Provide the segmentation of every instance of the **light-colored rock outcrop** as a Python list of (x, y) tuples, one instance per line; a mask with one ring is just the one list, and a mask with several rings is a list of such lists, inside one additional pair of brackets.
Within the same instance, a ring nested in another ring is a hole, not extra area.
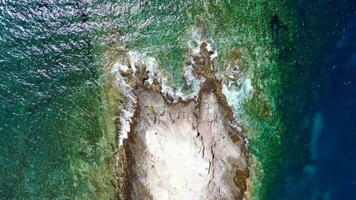
[(208, 41), (198, 41), (198, 47), (186, 61), (187, 67), (185, 78), (192, 90), (187, 94), (169, 87), (165, 78), (161, 76), (155, 67), (155, 60), (139, 54), (127, 51), (123, 51), (120, 62), (113, 65), (111, 72), (116, 79), (117, 85), (123, 92), (125, 102), (121, 109), (121, 117), (118, 122), (119, 144), (117, 156), (117, 165), (119, 188), (118, 198), (122, 200), (224, 200), (243, 199), (247, 186), (247, 180), (249, 176), (248, 159), (241, 132), (241, 128), (237, 125), (223, 91), (223, 83), (216, 77), (215, 60), (216, 55)]

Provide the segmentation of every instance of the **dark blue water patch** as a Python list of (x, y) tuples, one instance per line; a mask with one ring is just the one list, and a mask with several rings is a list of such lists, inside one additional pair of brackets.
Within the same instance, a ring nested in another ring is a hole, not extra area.
[(317, 181), (318, 190), (323, 192), (330, 199), (356, 199), (356, 125), (356, 61), (355, 57), (356, 53), (356, 15), (349, 20), (349, 21), (342, 30), (338, 40), (333, 45), (325, 54), (325, 58), (323, 64), (323, 70), (315, 74), (315, 79), (320, 81), (316, 81), (317, 86), (316, 92), (318, 96), (317, 100), (315, 104), (319, 105), (323, 118), (322, 126), (318, 137), (317, 146), (317, 154), (314, 160), (316, 168), (315, 178)]
[[(306, 93), (304, 108), (300, 118), (287, 127), (286, 140), (287, 152), (283, 160), (283, 166), (274, 188), (271, 189), (269, 199), (326, 199), (356, 199), (356, 129), (356, 28), (356, 6), (353, 1), (331, 1), (332, 5), (327, 12), (332, 13), (322, 18), (318, 17), (316, 13), (311, 12), (307, 5), (301, 7), (302, 19), (312, 19), (315, 26), (307, 27), (310, 37), (305, 41), (312, 43), (327, 38), (325, 48), (321, 49), (309, 48), (313, 45), (305, 45), (306, 51), (321, 51), (320, 55), (312, 58), (311, 78), (307, 84), (311, 88)], [(325, 33), (316, 28), (320, 24), (328, 24)], [(292, 104), (282, 107), (286, 112), (290, 112)]]
[(312, 117), (310, 121), (310, 134), (309, 139), (299, 141), (300, 147), (294, 150), (298, 151), (306, 146), (310, 153), (304, 164), (300, 163), (288, 169), (293, 169), (284, 174), (284, 188), (281, 194), (282, 199), (356, 199), (356, 195), (355, 191), (356, 185), (356, 98), (356, 63), (354, 58), (356, 51), (356, 15), (349, 19), (337, 36), (323, 53), (323, 58), (312, 77), (312, 87), (313, 99), (311, 106)]

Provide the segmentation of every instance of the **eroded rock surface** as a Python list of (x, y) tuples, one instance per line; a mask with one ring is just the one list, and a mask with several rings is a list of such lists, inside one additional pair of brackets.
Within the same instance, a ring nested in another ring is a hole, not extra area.
[(137, 200), (224, 200), (243, 199), (247, 186), (246, 182), (249, 176), (248, 165), (248, 157), (244, 147), (244, 141), (241, 134), (241, 129), (235, 124), (232, 112), (222, 92), (222, 82), (215, 77), (215, 54), (208, 42), (197, 42), (198, 48), (187, 61), (187, 68), (192, 70), (186, 74), (191, 74), (190, 81), (198, 84), (195, 90), (189, 95), (183, 96), (165, 85), (165, 80), (152, 68), (154, 61), (150, 60), (143, 61), (145, 56), (133, 56), (128, 53), (122, 58), (123, 62), (114, 66), (112, 73), (116, 74), (119, 87), (124, 90), (126, 97), (118, 127), (119, 134), (126, 136), (119, 138), (118, 159), (117, 168), (118, 172), (119, 190), (118, 198), (124, 200), (128, 199)]
[(140, 114), (135, 120), (135, 128), (127, 141), (127, 147), (133, 157), (133, 163), (130, 167), (134, 173), (131, 180), (131, 199), (153, 199), (157, 200), (194, 199), (208, 200), (219, 199), (236, 199), (241, 198), (245, 185), (239, 182), (239, 176), (246, 176), (247, 166), (246, 157), (239, 147), (241, 141), (236, 131), (227, 124), (223, 117), (224, 109), (219, 105), (216, 95), (210, 91), (202, 94), (199, 102), (191, 101), (182, 103), (170, 104), (166, 102), (161, 94), (142, 89), (137, 90)]

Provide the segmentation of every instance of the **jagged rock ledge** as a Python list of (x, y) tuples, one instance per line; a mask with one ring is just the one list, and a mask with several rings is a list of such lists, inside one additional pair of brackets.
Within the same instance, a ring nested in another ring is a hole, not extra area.
[(155, 60), (138, 53), (127, 51), (122, 51), (118, 62), (113, 64), (111, 72), (116, 78), (117, 86), (123, 91), (125, 104), (121, 107), (120, 119), (117, 123), (117, 128), (119, 133), (117, 159), (117, 167), (119, 191), (117, 199), (124, 200), (170, 200), (178, 200), (187, 199), (191, 200), (240, 199), (246, 198), (245, 192), (248, 191), (249, 163), (241, 128), (237, 125), (232, 112), (222, 91), (223, 84), (216, 76), (216, 54), (213, 50), (209, 41), (196, 41), (197, 50), (192, 48), (191, 55), (186, 62), (185, 80), (192, 89), (188, 94), (169, 87), (166, 80), (156, 68)]

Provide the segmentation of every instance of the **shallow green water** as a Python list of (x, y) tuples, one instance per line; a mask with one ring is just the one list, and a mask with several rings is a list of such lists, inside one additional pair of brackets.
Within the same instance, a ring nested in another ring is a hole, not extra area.
[[(33, 1), (0, 1), (0, 73), (1, 92), (0, 129), (1, 133), (0, 148), (0, 174), (6, 174), (0, 178), (0, 197), (4, 199), (110, 199), (115, 197), (116, 185), (114, 169), (115, 133), (107, 125), (104, 110), (103, 90), (104, 82), (101, 69), (102, 55), (108, 46), (123, 46), (128, 49), (146, 53), (159, 61), (160, 67), (178, 88), (182, 82), (181, 74), (187, 49), (187, 42), (192, 38), (192, 31), (198, 27), (204, 29), (206, 36), (214, 41), (219, 53), (219, 65), (223, 70), (232, 51), (239, 51), (248, 72), (251, 76), (255, 91), (253, 97), (245, 104), (245, 112), (240, 116), (246, 124), (246, 133), (250, 141), (250, 151), (255, 159), (256, 168), (253, 177), (255, 190), (253, 194), (256, 199), (264, 199), (276, 175), (280, 162), (282, 147), (281, 139), (286, 129), (286, 125), (281, 113), (281, 104), (285, 90), (286, 82), (292, 80), (289, 76), (295, 73), (295, 69), (284, 67), (290, 65), (281, 58), (281, 54), (289, 55), (292, 51), (285, 48), (294, 44), (298, 34), (297, 17), (292, 7), (278, 0), (269, 1), (263, 0), (217, 1), (108, 1), (55, 1), (51, 2)], [(301, 53), (297, 49), (294, 53)], [(297, 101), (297, 96), (292, 102)]]

